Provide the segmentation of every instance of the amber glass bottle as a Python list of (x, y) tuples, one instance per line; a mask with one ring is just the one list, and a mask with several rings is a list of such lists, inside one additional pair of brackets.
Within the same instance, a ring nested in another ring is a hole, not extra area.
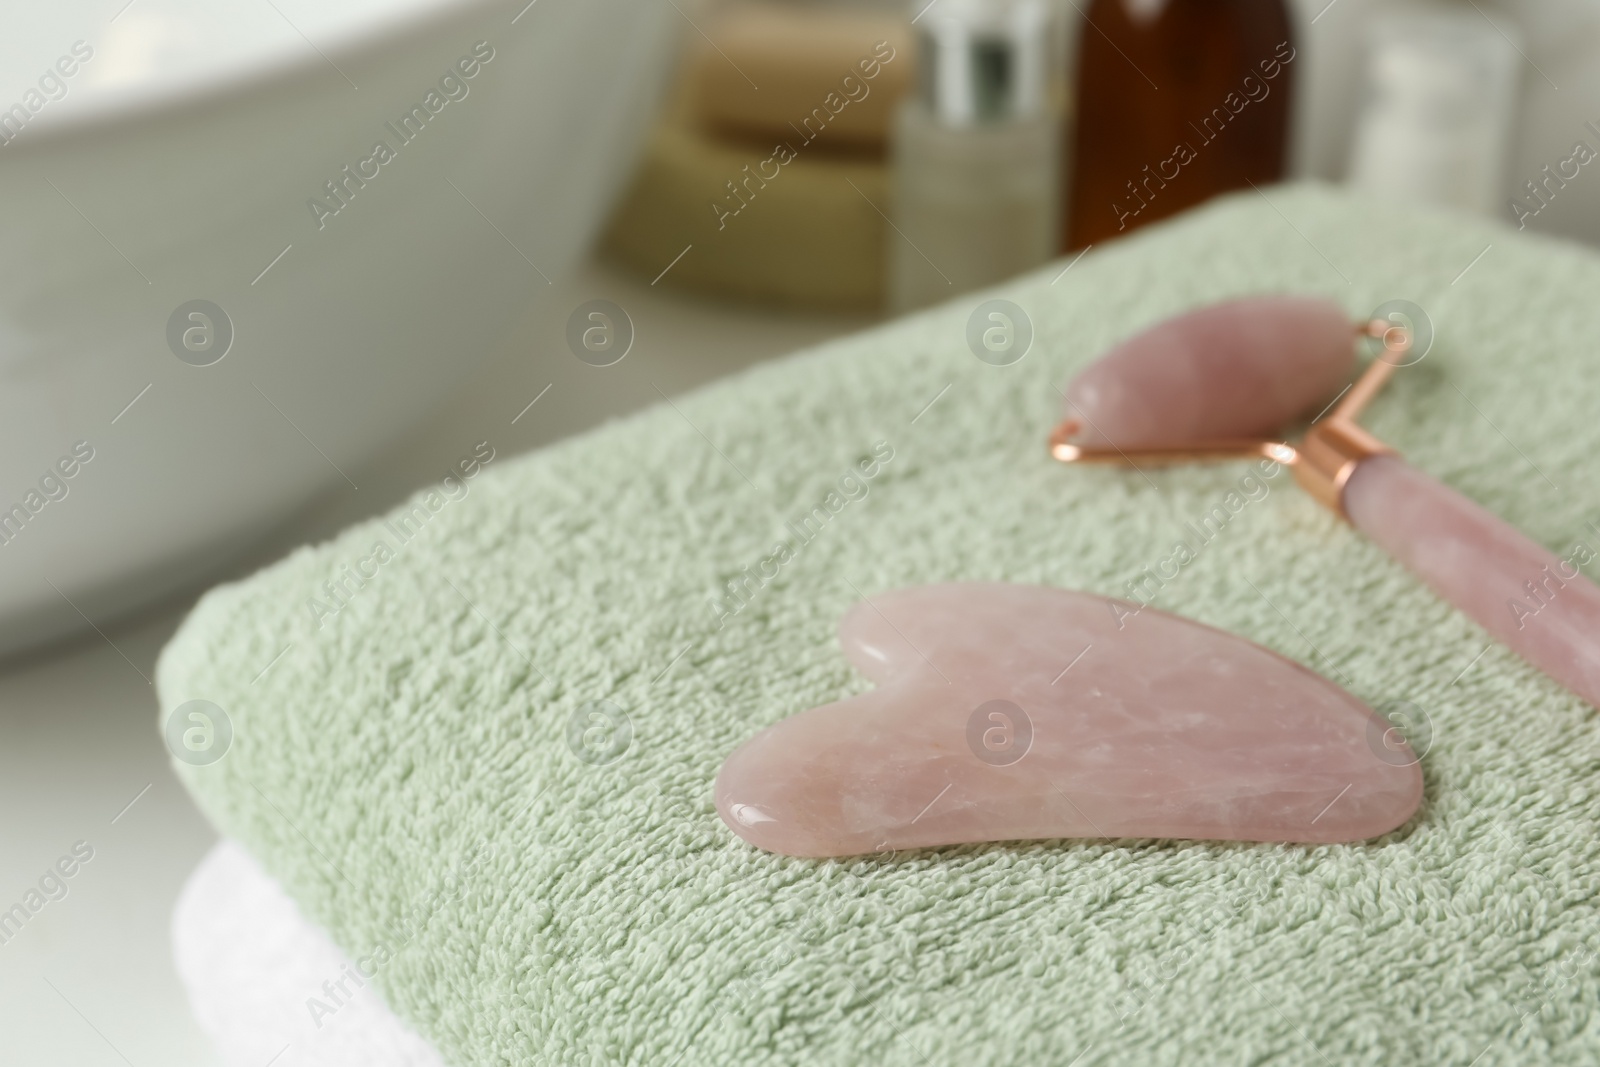
[(1218, 193), (1279, 180), (1285, 168), (1295, 53), (1285, 0), (1092, 0), (1080, 29), (1072, 176), (1066, 186), (1062, 245), (1067, 251), (1105, 240), (1200, 203)]

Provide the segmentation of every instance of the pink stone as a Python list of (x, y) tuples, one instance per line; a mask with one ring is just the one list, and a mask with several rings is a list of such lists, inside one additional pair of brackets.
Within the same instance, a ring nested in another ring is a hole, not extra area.
[(1489, 634), (1592, 704), (1600, 705), (1600, 590), (1578, 569), (1595, 557), (1586, 547), (1562, 560), (1501, 519), (1395, 456), (1375, 456), (1360, 463), (1347, 481), (1342, 502), (1353, 524), (1424, 581), (1439, 595), (1479, 623)]
[(1081, 372), (1066, 390), (1068, 419), (1079, 423), (1072, 443), (1127, 448), (1187, 444), (1218, 438), (1279, 435), (1296, 417), (1313, 415), (1347, 383), (1356, 363), (1355, 335), (1349, 316), (1330, 300), (1296, 296), (1266, 296), (1240, 299), (1195, 310), (1164, 321), (1124, 341)]
[(1326, 679), (1243, 639), (1155, 609), (1066, 590), (994, 583), (930, 585), (885, 593), (848, 611), (839, 628), (846, 657), (878, 687), (858, 696), (794, 715), (762, 731), (727, 758), (716, 783), (717, 810), (737, 835), (762, 848), (790, 855), (824, 857), (972, 842), (1071, 837), (1146, 837), (1297, 842), (1355, 842), (1388, 832), (1409, 820), (1423, 793), (1417, 759), (1364, 704)]

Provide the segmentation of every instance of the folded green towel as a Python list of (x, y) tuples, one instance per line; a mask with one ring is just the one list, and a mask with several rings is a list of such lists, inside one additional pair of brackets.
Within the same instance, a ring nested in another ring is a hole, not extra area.
[[(1434, 351), (1377, 399), (1367, 424), (1420, 465), (1564, 554), (1579, 541), (1595, 546), (1597, 261), (1585, 251), (1471, 220), (1373, 204), (1314, 187), (1242, 194), (1014, 283), (747, 373), (524, 458), (491, 457), (495, 435), (429, 496), (206, 596), (164, 653), (158, 676), (163, 709), (206, 698), (232, 719), (232, 749), (213, 765), (179, 768), (209, 817), (250, 849), (451, 1064), (875, 1064), (1595, 1063), (1600, 1057), (1596, 948), (1600, 938), (1600, 771), (1592, 709), (1508, 653), (1280, 474), (1160, 591), (1157, 605), (1239, 633), (1337, 678), (1375, 706), (1408, 701), (1430, 720), (1424, 809), (1411, 824), (1377, 843), (1321, 847), (1151, 841), (1009, 843), (826, 863), (782, 858), (746, 847), (715, 816), (711, 783), (726, 753), (774, 720), (866, 688), (837, 651), (835, 622), (861, 596), (913, 583), (992, 578), (1121, 594), (1248, 473), (1242, 464), (1134, 471), (1064, 468), (1044, 451), (1070, 373), (1118, 339), (1175, 311), (1238, 294), (1278, 291), (1329, 295), (1360, 317), (1392, 297), (1416, 301), (1438, 326)], [(1037, 336), (1021, 363), (992, 367), (968, 350), (967, 319), (982, 298), (1002, 294), (1027, 310)], [(807, 540), (793, 527), (875, 449), (884, 461)]]

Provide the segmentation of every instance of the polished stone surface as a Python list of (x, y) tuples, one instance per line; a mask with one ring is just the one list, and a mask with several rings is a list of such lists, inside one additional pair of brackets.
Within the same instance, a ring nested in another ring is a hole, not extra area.
[(1278, 436), (1295, 418), (1312, 416), (1347, 383), (1355, 366), (1356, 338), (1351, 318), (1331, 300), (1301, 296), (1259, 296), (1219, 303), (1169, 318), (1125, 340), (1077, 375), (1066, 391), (1066, 417), (1079, 423), (1073, 444), (1127, 448), (1194, 443), (1214, 438)]
[(1344, 505), (1352, 523), (1449, 602), (1479, 623), (1488, 633), (1589, 702), (1600, 706), (1600, 591), (1580, 570), (1595, 558), (1593, 550), (1581, 544), (1562, 558), (1532, 541), (1515, 527), (1396, 456), (1375, 456), (1360, 463), (1345, 486)]
[(852, 698), (792, 715), (752, 738), (727, 759), (716, 782), (716, 805), (726, 823), (749, 843), (787, 855), (826, 857), (971, 842), (1070, 837), (1150, 837), (1295, 842), (1349, 842), (1375, 837), (1406, 823), (1420, 802), (1423, 781), (1414, 756), (1363, 703), (1325, 679), (1242, 638), (1151, 608), (1067, 590), (997, 582), (922, 586), (882, 593), (848, 611), (839, 627), (844, 654), (877, 687)]

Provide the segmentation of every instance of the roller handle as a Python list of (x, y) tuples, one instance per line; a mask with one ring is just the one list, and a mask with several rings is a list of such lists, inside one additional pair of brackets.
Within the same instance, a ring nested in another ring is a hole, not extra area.
[(1361, 461), (1349, 476), (1343, 491), (1343, 509), (1353, 524), (1440, 595), (1529, 662), (1593, 704), (1600, 706), (1600, 590), (1580, 570), (1596, 553), (1581, 542), (1564, 559), (1542, 547), (1505, 521), (1394, 455), (1375, 455)]

